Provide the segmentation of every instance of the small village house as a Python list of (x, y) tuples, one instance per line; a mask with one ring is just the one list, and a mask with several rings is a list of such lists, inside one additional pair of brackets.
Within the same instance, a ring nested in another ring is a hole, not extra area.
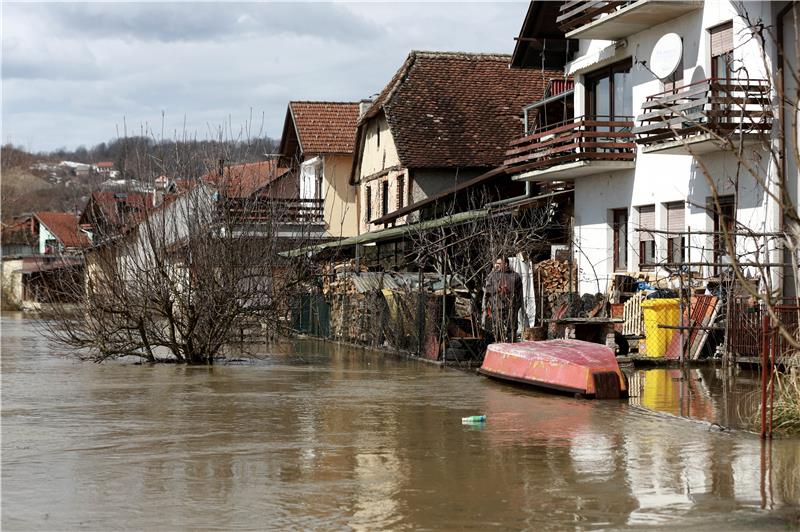
[[(508, 68), (510, 55), (412, 51), (395, 75), (375, 99), (364, 103), (357, 130), (355, 156), (351, 181), (359, 189), (359, 220), (361, 233), (382, 227), (376, 220), (415, 202), (422, 201), (502, 165), (508, 142), (518, 135), (521, 126), (523, 105), (541, 98), (548, 80), (557, 75), (556, 71), (513, 70)], [(524, 187), (507, 180), (503, 187), (508, 197), (524, 193)], [(401, 224), (418, 219), (418, 214), (396, 218), (392, 223)]]
[(282, 163), (290, 169), (298, 184), (297, 196), (311, 204), (321, 206), (326, 235), (332, 238), (350, 237), (358, 234), (357, 206), (355, 189), (349, 183), (350, 171), (352, 167), (356, 127), (359, 109), (358, 103), (346, 102), (293, 101), (288, 104), (279, 151)]
[(153, 206), (154, 198), (153, 194), (137, 192), (126, 192), (94, 191), (90, 196), (79, 218), (79, 224), (89, 235), (95, 244), (106, 238), (112, 237), (120, 233), (122, 229), (140, 219), (146, 209)]
[[(8, 297), (14, 303), (25, 309), (38, 309), (52, 297), (58, 297), (53, 289), (66, 281), (80, 283), (83, 270), (83, 252), (91, 246), (90, 236), (80, 229), (77, 216), (71, 213), (51, 212), (35, 212), (18, 220), (14, 225), (3, 232), (3, 256), (2, 271), (4, 297)], [(7, 242), (11, 245), (12, 249), (6, 249)], [(17, 254), (10, 254), (13, 249)]]
[(100, 161), (92, 165), (92, 169), (95, 174), (106, 177), (112, 179), (116, 178), (120, 175), (119, 171), (115, 169), (115, 165), (113, 161)]

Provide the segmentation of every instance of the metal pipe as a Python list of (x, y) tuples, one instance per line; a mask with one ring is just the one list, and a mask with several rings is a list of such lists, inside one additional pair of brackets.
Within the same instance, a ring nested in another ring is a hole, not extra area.
[(491, 209), (492, 207), (504, 205), (518, 201), (531, 198), (533, 193), (532, 181), (525, 181), (525, 193), (521, 195), (510, 198), (499, 200), (486, 204), (484, 208), (488, 208)]
[(762, 342), (761, 365), (762, 372), (761, 379), (761, 428), (760, 435), (762, 439), (766, 439), (766, 416), (767, 394), (767, 353), (769, 349), (769, 317), (766, 313), (762, 319)]

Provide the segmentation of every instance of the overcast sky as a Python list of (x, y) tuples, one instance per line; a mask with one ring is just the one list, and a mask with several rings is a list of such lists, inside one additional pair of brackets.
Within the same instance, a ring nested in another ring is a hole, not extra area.
[(91, 146), (122, 134), (123, 118), (131, 135), (148, 126), (160, 136), (163, 111), (166, 137), (185, 130), (191, 135), (206, 139), (224, 124), (232, 124), (228, 136), (237, 137), (253, 115), (251, 132), (279, 138), (288, 100), (313, 100), (354, 101), (378, 92), (402, 63), (411, 49), (511, 53), (527, 7), (527, 2), (492, 4), (462, 3), (133, 3), (43, 4), (2, 2), (2, 139), (34, 151)]

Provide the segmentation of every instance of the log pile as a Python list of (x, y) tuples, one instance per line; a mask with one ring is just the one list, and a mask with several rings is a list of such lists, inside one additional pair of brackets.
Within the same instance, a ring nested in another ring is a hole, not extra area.
[[(568, 262), (555, 259), (549, 259), (537, 263), (534, 268), (534, 272), (538, 283), (540, 283), (540, 290), (545, 294), (565, 292), (569, 290), (570, 286), (570, 266)], [(573, 266), (572, 276), (574, 283), (575, 275), (575, 270)]]
[[(322, 278), (322, 290), (324, 295), (335, 294), (355, 294), (356, 290), (350, 274), (356, 271), (356, 267), (354, 259), (350, 261), (336, 264), (326, 264), (323, 269)], [(365, 272), (368, 270), (362, 266), (360, 271)]]

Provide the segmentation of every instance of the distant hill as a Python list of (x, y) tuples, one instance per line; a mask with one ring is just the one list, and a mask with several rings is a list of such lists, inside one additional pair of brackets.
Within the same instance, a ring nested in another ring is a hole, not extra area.
[(88, 193), (86, 187), (67, 186), (63, 184), (54, 185), (35, 175), (25, 168), (14, 167), (10, 168), (6, 167), (0, 170), (0, 194), (2, 198), (2, 218), (5, 222), (17, 215), (27, 212), (40, 211), (74, 211), (82, 208)]
[(8, 191), (12, 191), (18, 193), (31, 193), (40, 190), (52, 188), (53, 186), (44, 179), (36, 176), (27, 169), (16, 167), (14, 168), (6, 168), (2, 169), (2, 186), (3, 196)]

